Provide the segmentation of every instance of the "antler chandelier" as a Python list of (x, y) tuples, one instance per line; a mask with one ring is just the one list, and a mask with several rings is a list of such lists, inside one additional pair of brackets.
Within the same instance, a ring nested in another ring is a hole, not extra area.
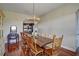
[[(27, 19), (29, 19), (33, 21), (36, 25), (40, 20), (40, 18), (36, 16), (35, 11), (35, 3), (33, 3), (33, 16)], [(38, 10), (38, 12), (39, 12), (39, 11)]]

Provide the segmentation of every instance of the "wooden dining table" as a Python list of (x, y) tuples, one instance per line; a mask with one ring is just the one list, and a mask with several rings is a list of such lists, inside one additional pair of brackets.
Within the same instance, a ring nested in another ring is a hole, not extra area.
[[(51, 44), (52, 43), (53, 39), (47, 38), (47, 37), (39, 36), (39, 35), (38, 36), (31, 35), (27, 33), (27, 35), (33, 38), (33, 40), (39, 46), (41, 47), (44, 48), (44, 47), (47, 47), (47, 45), (49, 45), (48, 47), (53, 44)], [(23, 34), (22, 32), (23, 36), (21, 35), (23, 38), (26, 38), (24, 36), (26, 36), (26, 33)], [(26, 40), (26, 41), (28, 41)], [(50, 45), (49, 44), (50, 44)]]
[(35, 39), (33, 36), (33, 38), (36, 42), (35, 43), (41, 47), (44, 47), (49, 44), (52, 43), (53, 40), (49, 38), (40, 36), (35, 36)]

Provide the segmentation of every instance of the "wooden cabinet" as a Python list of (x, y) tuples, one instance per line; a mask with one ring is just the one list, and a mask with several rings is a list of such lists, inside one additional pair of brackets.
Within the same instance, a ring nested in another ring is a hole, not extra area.
[(3, 21), (4, 15), (2, 11), (0, 9), (0, 55), (3, 55), (4, 53), (5, 45), (3, 35)]
[(26, 33), (32, 34), (33, 30), (33, 27), (34, 23), (23, 23), (23, 32), (28, 32)]

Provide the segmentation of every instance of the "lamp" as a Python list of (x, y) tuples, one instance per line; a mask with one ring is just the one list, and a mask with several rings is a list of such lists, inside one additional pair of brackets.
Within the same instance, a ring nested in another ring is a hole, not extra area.
[(14, 33), (17, 32), (17, 27), (13, 25), (10, 27), (10, 32)]
[[(32, 20), (34, 23), (34, 24), (38, 24), (38, 23), (40, 20), (40, 18), (35, 15), (35, 4), (33, 2), (33, 16), (26, 19)], [(38, 6), (38, 8), (39, 8), (39, 7)]]

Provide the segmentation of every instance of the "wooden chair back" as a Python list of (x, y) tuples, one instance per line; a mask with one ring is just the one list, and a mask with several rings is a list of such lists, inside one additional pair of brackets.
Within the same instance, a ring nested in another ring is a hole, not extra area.
[(26, 33), (22, 32), (20, 33), (21, 35), (22, 40), (26, 40), (26, 37), (29, 35)]
[(20, 33), (21, 35), (23, 45), (21, 46), (22, 48), (22, 53), (25, 55), (29, 55), (29, 49), (27, 45), (28, 34), (23, 32)]
[(56, 37), (56, 35), (54, 35), (53, 38), (53, 42), (52, 49), (55, 50), (61, 47), (62, 39), (63, 39), (63, 35), (60, 37)]
[(35, 47), (36, 45), (32, 38), (33, 37), (27, 37), (27, 45), (29, 48), (35, 50), (33, 51), (37, 51), (37, 49)]

